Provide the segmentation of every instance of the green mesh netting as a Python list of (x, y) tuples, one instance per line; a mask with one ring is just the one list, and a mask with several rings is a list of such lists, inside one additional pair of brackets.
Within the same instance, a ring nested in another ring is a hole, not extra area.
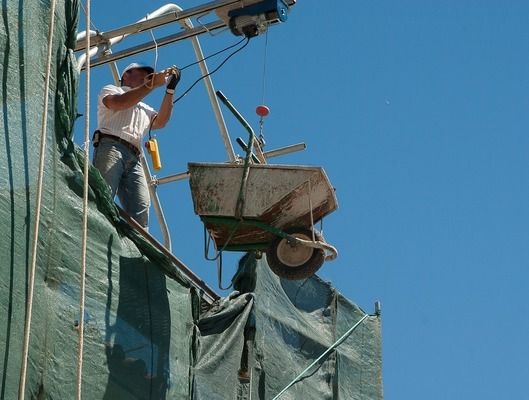
[[(271, 399), (276, 394), (363, 315), (362, 311), (316, 277), (303, 281), (282, 281), (270, 272), (265, 259), (256, 261), (251, 254), (243, 258), (235, 283), (236, 293), (216, 303), (200, 316), (201, 296), (178, 271), (172, 262), (121, 219), (104, 182), (97, 171), (91, 167), (89, 204), (83, 390), (84, 399)], [(75, 395), (79, 313), (78, 309), (82, 211), (82, 156), (71, 140), (76, 108), (77, 76), (73, 54), (79, 5), (76, 0), (58, 1), (55, 17), (52, 73), (49, 96), (47, 142), (44, 182), (26, 392), (26, 399), (73, 399)], [(0, 34), (2, 94), (0, 148), (0, 351), (0, 399), (16, 399), (18, 392), (35, 212), (35, 201), (48, 38), (50, 1), (3, 0)], [(369, 317), (343, 344), (285, 393), (282, 399), (382, 399), (380, 332), (379, 317)]]
[[(87, 258), (87, 285), (83, 397), (90, 399), (188, 398), (194, 307), (198, 297), (169, 261), (120, 220), (107, 188), (96, 170), (90, 170), (89, 240)], [(75, 43), (78, 1), (59, 1), (56, 8), (52, 73), (50, 87), (46, 158), (32, 324), (30, 342), (26, 398), (71, 399), (75, 394), (78, 333), (75, 326), (78, 319), (82, 190), (81, 157), (71, 140), (73, 122), (76, 114), (77, 77), (72, 49)], [(2, 238), (0, 242), (0, 272), (3, 278), (0, 282), (0, 399), (17, 398), (33, 233), (36, 187), (48, 39), (50, 2), (46, 1), (3, 1), (2, 6), (2, 25), (0, 32), (2, 95), (0, 147), (0, 222)]]

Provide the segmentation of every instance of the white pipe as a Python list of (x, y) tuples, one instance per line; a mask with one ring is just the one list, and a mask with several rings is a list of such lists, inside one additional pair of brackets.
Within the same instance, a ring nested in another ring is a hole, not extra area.
[[(79, 73), (86, 62), (87, 57), (87, 53), (86, 50), (83, 54), (78, 57), (77, 62), (77, 68)], [(76, 39), (77, 41), (86, 39), (86, 31), (83, 31), (78, 33)], [(99, 46), (97, 46), (90, 50), (89, 54), (91, 58), (99, 52)], [(90, 38), (95, 37), (98, 33), (99, 32), (93, 30), (89, 30), (90, 34)]]
[[(220, 20), (198, 26), (192, 29), (181, 30), (177, 33), (159, 38), (139, 45), (133, 46), (121, 51), (112, 54), (108, 54), (105, 52), (99, 57), (92, 59), (91, 64), (92, 68), (97, 66), (139, 54), (156, 48), (160, 48), (178, 41), (193, 38), (191, 37), (207, 33), (211, 34), (211, 32), (221, 28), (225, 28), (225, 24)], [(100, 44), (104, 44), (106, 42), (100, 42)]]
[(181, 180), (188, 179), (190, 175), (189, 172), (182, 172), (182, 173), (171, 175), (166, 177), (153, 179), (152, 183), (150, 184), (158, 185), (177, 181)]
[[(181, 12), (167, 12), (157, 17), (153, 17), (154, 13), (158, 12), (158, 10), (151, 14), (149, 19), (102, 33), (93, 42), (93, 46), (98, 42), (108, 42), (111, 38), (123, 36), (123, 34), (138, 33), (181, 20), (193, 17), (200, 15), (204, 15), (212, 11), (216, 11), (231, 5), (235, 8), (239, 8), (243, 6), (242, 0), (217, 0), (195, 7), (190, 8)], [(75, 51), (84, 50), (85, 44), (77, 42)], [(172, 10), (173, 4), (168, 4), (166, 10)], [(223, 25), (227, 25), (223, 20)]]
[[(161, 232), (164, 240), (164, 245), (166, 249), (170, 252), (172, 251), (172, 247), (170, 235), (165, 218), (162, 207), (156, 192), (156, 187), (152, 185), (148, 185), (148, 189), (152, 200), (152, 204), (158, 219), (158, 224), (159, 222)], [(144, 156), (143, 150), (142, 149), (141, 161), (147, 182), (151, 182), (153, 178), (152, 177), (148, 164)]]
[[(78, 57), (77, 62), (77, 68), (79, 72), (80, 72), (86, 62), (87, 57), (87, 53), (86, 52), (84, 53)], [(93, 48), (88, 52), (88, 53), (91, 59), (96, 55), (102, 50), (102, 46), (98, 46)]]
[(291, 145), (276, 149), (265, 152), (264, 151), (264, 155), (267, 159), (287, 154), (294, 152), (301, 151), (306, 149), (306, 147), (305, 143), (301, 143), (297, 144)]
[[(148, 14), (143, 18), (137, 21), (136, 23), (140, 23), (145, 21), (149, 19), (155, 18), (167, 13), (174, 11), (183, 11), (179, 6), (170, 3), (163, 6), (159, 8), (150, 14)], [(96, 56), (102, 49), (109, 48), (113, 45), (120, 42), (126, 37), (133, 33), (133, 32), (126, 34), (110, 39), (109, 43), (105, 45), (99, 45), (90, 50), (89, 54), (91, 59)], [(80, 71), (84, 65), (86, 61), (86, 54), (82, 54), (78, 59), (78, 70)], [(77, 41), (85, 39), (86, 35), (86, 32), (80, 32), (77, 36)], [(90, 33), (90, 37), (98, 35), (98, 32), (91, 30)]]
[(118, 86), (120, 85), (121, 78), (120, 73), (117, 66), (116, 62), (111, 62), (113, 63), (109, 63), (109, 66), (115, 82), (117, 87)]
[[(86, 38), (86, 31), (82, 31), (77, 34), (76, 41), (82, 40)], [(93, 30), (89, 30), (90, 33), (90, 37), (96, 36), (98, 33), (98, 32)]]
[[(173, 11), (182, 11), (182, 8), (181, 8), (175, 4), (169, 3), (159, 8), (153, 12), (147, 15), (143, 18), (135, 22), (140, 23), (150, 19), (155, 18)], [(130, 35), (130, 33), (110, 39), (110, 45), (114, 45), (122, 40), (126, 37)]]

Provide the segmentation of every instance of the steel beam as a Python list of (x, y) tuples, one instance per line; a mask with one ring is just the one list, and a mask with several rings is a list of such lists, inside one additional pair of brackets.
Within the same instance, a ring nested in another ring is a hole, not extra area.
[[(196, 16), (202, 15), (221, 7), (228, 6), (232, 4), (244, 4), (239, 0), (222, 0), (211, 2), (185, 10), (174, 12), (170, 12), (157, 17), (148, 19), (108, 31), (99, 33), (90, 39), (91, 46), (96, 46), (102, 43), (106, 43), (115, 38), (130, 34), (141, 32)], [(83, 50), (86, 46), (86, 39), (79, 39), (76, 44), (75, 51)]]
[(155, 41), (150, 41), (118, 52), (101, 56), (91, 60), (91, 68), (102, 65), (125, 58), (129, 56), (137, 54), (173, 43), (182, 40), (188, 39), (198, 35), (225, 27), (224, 22), (219, 20), (211, 23), (190, 29), (185, 30), (177, 34), (169, 35)]

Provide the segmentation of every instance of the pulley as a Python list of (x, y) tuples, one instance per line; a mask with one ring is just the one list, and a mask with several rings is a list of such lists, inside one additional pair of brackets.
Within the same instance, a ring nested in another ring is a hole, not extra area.
[(264, 0), (245, 7), (234, 9), (228, 12), (229, 22), (229, 26), (233, 34), (240, 36), (243, 35), (250, 38), (258, 35), (266, 31), (267, 27), (272, 24), (286, 21), (289, 8), (295, 4), (295, 0)]

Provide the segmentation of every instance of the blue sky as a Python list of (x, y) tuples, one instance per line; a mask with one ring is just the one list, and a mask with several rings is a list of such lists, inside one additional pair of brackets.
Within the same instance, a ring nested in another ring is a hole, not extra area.
[[(529, 281), (529, 169), (528, 165), (529, 89), (529, 2), (520, 1), (400, 1), (373, 0), (320, 2), (299, 0), (286, 23), (272, 28), (268, 33), (265, 102), (272, 110), (264, 125), (268, 149), (303, 141), (308, 145), (306, 151), (278, 158), (277, 163), (323, 165), (337, 191), (340, 208), (324, 220), (325, 238), (341, 251), (338, 260), (324, 264), (318, 274), (370, 313), (376, 300), (382, 301), (383, 343), (383, 376), (386, 400), (529, 399), (529, 306), (527, 285)], [(227, 159), (203, 85), (199, 85), (176, 106), (171, 124), (157, 133), (164, 167), (158, 177), (185, 171), (187, 161), (223, 161)], [(188, 183), (184, 181), (161, 186), (158, 190), (171, 230), (174, 253), (216, 289), (216, 264), (203, 260), (203, 226), (193, 212)], [(256, 128), (258, 119), (253, 110), (262, 100), (265, 36), (252, 39), (249, 45), (214, 75), (214, 85), (224, 92)], [(134, 22), (165, 3), (92, 0), (92, 19), (102, 32)], [(194, 60), (190, 43), (180, 43), (158, 49), (158, 70), (173, 64), (183, 66)], [(239, 40), (227, 31), (214, 36), (200, 37), (206, 55)], [(96, 104), (97, 91), (112, 79), (107, 66), (92, 70), (92, 105)], [(199, 76), (199, 69), (185, 69), (179, 89), (184, 90)], [(224, 114), (233, 139), (247, 134), (228, 113)], [(137, 59), (155, 64), (154, 51), (117, 63), (120, 68)], [(225, 284), (232, 273), (239, 253), (225, 258)], [(151, 39), (148, 33), (118, 44), (114, 50)], [(146, 102), (158, 108), (163, 90), (151, 94)], [(76, 141), (81, 144), (83, 122), (77, 122)], [(157, 38), (174, 31), (176, 27), (153, 32)], [(196, 1), (181, 1), (183, 9), (200, 4)], [(152, 212), (152, 234), (160, 237)], [(211, 69), (223, 59), (222, 55), (209, 63)], [(92, 131), (96, 126), (95, 107), (92, 112)]]

